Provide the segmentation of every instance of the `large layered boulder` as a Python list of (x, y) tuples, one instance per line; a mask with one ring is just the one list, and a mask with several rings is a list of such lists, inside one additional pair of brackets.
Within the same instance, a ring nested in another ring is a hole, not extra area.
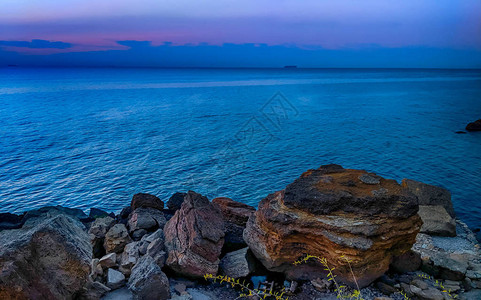
[(21, 229), (5, 230), (0, 232), (0, 299), (73, 299), (77, 294), (81, 294), (87, 282), (92, 258), (92, 249), (89, 237), (82, 223), (73, 217), (59, 213), (48, 214), (35, 212), (30, 215), (27, 221)]
[(223, 216), (225, 228), (225, 236), (224, 251), (229, 252), (241, 249), (247, 246), (243, 238), (243, 232), (250, 216), (255, 213), (255, 208), (244, 203), (238, 202), (226, 197), (219, 197), (212, 200), (219, 208)]
[(175, 214), (167, 223), (164, 228), (165, 238), (165, 245), (168, 254), (166, 265), (174, 271), (180, 274), (187, 276), (200, 278), (207, 274), (217, 274), (219, 263), (219, 259), (224, 241), (224, 226), (221, 212), (218, 207), (209, 202), (207, 198), (190, 190), (185, 197), (181, 209), (177, 210)]
[[(257, 258), (271, 271), (283, 272), (291, 279), (314, 279), (324, 272), (325, 267), (316, 261), (310, 261), (306, 264), (294, 265), (294, 261), (307, 254), (327, 259), (328, 264), (335, 269), (335, 273), (340, 281), (354, 286), (354, 281), (351, 274), (350, 265), (360, 286), (366, 286), (388, 270), (392, 257), (401, 255), (412, 247), (422, 224), (418, 212), (417, 197), (402, 187), (396, 182), (362, 170), (349, 170), (337, 165), (328, 165), (304, 173), (285, 189), (272, 194), (261, 201), (255, 214), (249, 219), (244, 235), (245, 240)], [(345, 259), (351, 261), (349, 265)]]

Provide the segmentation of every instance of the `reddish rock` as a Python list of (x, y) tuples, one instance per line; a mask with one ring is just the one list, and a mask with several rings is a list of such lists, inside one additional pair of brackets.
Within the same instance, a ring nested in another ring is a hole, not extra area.
[(339, 281), (355, 286), (348, 264), (340, 256), (348, 258), (360, 286), (366, 286), (382, 275), (388, 270), (392, 257), (402, 254), (410, 249), (414, 243), (422, 223), (417, 213), (418, 209), (417, 198), (393, 180), (386, 179), (362, 170), (349, 170), (337, 165), (327, 165), (315, 170), (307, 171), (285, 189), (270, 195), (261, 201), (255, 214), (249, 219), (244, 235), (245, 240), (255, 255), (269, 270), (285, 273), (289, 279), (314, 279), (324, 272), (324, 267), (316, 261), (296, 266), (292, 263), (307, 254), (326, 258), (330, 266), (334, 268)]
[(255, 213), (255, 208), (246, 204), (238, 202), (226, 197), (219, 197), (212, 200), (213, 204), (214, 202), (221, 209), (225, 224), (225, 235), (224, 252), (231, 252), (243, 248), (247, 246), (243, 238), (243, 232), (249, 217)]
[(185, 197), (184, 201), (181, 207), (167, 223), (164, 228), (165, 238), (165, 244), (168, 254), (166, 265), (179, 274), (187, 276), (200, 278), (207, 274), (216, 274), (219, 266), (219, 257), (224, 241), (224, 226), (221, 212), (217, 206), (210, 203), (207, 198), (190, 190)]
[(222, 213), (224, 220), (228, 222), (233, 223), (237, 225), (245, 227), (246, 224), (250, 216), (255, 212), (255, 208), (244, 203), (238, 202), (226, 197), (219, 197), (212, 200), (212, 202), (218, 205)]
[(131, 206), (132, 210), (134, 210), (138, 208), (152, 208), (156, 209), (161, 210), (164, 208), (164, 203), (157, 197), (153, 195), (145, 193), (139, 193), (134, 195), (131, 202)]

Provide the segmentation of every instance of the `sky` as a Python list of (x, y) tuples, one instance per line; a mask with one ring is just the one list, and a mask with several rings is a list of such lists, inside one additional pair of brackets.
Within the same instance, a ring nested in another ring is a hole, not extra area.
[(136, 66), (169, 67), (279, 67), (296, 64), (300, 67), (407, 67), (446, 68), (481, 68), (481, 0), (475, 0), (304, 0), (291, 1), (283, 0), (94, 0), (0, 0), (0, 65), (57, 66)]

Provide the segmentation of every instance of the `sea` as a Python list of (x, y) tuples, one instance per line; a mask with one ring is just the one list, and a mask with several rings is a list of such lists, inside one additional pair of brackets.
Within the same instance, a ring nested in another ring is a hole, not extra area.
[(129, 204), (133, 195), (140, 192), (151, 193), (166, 202), (173, 193), (193, 190), (210, 198), (224, 196), (255, 206), (269, 194), (282, 189), (307, 170), (331, 163), (339, 164), (346, 168), (364, 169), (398, 181), (407, 178), (444, 187), (451, 191), (455, 210), (459, 218), (473, 228), (481, 228), (481, 132), (455, 133), (464, 130), (468, 123), (481, 118), (481, 70), (402, 69), (212, 69), (86, 68), (32, 68), (10, 67), (0, 69), (0, 212), (18, 213), (48, 205), (62, 205), (87, 211), (91, 207), (117, 212)]

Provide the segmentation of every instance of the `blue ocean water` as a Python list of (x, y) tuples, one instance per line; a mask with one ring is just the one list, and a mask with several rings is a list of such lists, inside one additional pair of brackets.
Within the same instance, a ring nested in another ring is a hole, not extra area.
[(481, 133), (455, 134), (470, 122), (481, 118), (481, 70), (379, 70), (279, 69), (44, 69), (0, 68), (0, 212), (20, 212), (46, 205), (63, 205), (87, 210), (93, 206), (116, 212), (128, 204), (134, 192), (149, 192), (166, 201), (175, 191), (195, 190), (209, 197), (226, 196), (255, 206), (266, 195), (283, 188), (307, 169), (330, 163), (340, 164), (347, 168), (365, 169), (399, 181), (405, 177), (445, 187), (451, 191), (457, 215), (472, 227), (481, 227)]

